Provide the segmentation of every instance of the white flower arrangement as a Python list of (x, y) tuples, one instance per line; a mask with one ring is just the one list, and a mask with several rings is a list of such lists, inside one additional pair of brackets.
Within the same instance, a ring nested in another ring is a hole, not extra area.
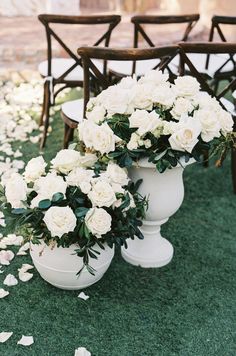
[(196, 79), (190, 76), (178, 77), (172, 84), (168, 80), (168, 75), (153, 69), (138, 80), (130, 77), (122, 79), (120, 83), (112, 86), (102, 92), (96, 97), (90, 99), (87, 108), (87, 118), (78, 127), (80, 149), (97, 155), (99, 159), (104, 160), (104, 156), (110, 159), (114, 159), (122, 167), (128, 167), (141, 158), (145, 157), (156, 165), (157, 170), (161, 172), (178, 164), (181, 157), (184, 157), (186, 161), (193, 158), (199, 161), (204, 152), (210, 150), (213, 146), (223, 150), (232, 143), (233, 120), (230, 114), (224, 110), (216, 99), (211, 97), (208, 93), (200, 91), (200, 86)]
[(102, 249), (105, 242), (111, 247), (115, 244), (126, 246), (126, 239), (135, 237), (144, 238), (139, 229), (141, 221), (145, 214), (146, 200), (137, 193), (138, 184), (130, 183), (126, 170), (111, 162), (102, 169), (98, 170), (90, 167), (95, 163), (96, 156), (90, 153), (83, 154), (71, 149), (59, 151), (49, 165), (45, 162), (42, 156), (31, 159), (26, 166), (22, 175), (14, 173), (1, 189), (0, 201), (7, 226), (13, 230), (24, 227), (25, 242), (38, 243), (43, 240), (47, 245), (53, 242), (58, 246), (67, 247), (73, 244), (77, 245), (75, 252), (84, 259), (84, 263), (90, 272), (94, 272), (89, 265), (89, 257), (97, 259), (97, 251), (92, 248), (97, 243)]

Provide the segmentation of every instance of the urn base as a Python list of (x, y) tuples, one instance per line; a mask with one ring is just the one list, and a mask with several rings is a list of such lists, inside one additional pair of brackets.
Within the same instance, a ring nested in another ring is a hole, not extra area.
[(128, 240), (128, 249), (122, 248), (121, 252), (123, 257), (125, 261), (133, 265), (138, 266), (145, 268), (155, 268), (162, 267), (168, 264), (172, 260), (174, 251), (172, 244), (166, 239), (162, 237), (155, 239), (150, 239), (150, 242), (145, 236), (145, 247), (143, 240)]

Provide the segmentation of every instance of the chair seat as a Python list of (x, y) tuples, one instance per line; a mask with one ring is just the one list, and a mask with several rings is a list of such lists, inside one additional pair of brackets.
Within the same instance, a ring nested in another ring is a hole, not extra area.
[[(123, 76), (129, 76), (132, 74), (132, 70), (133, 62), (131, 61), (112, 61), (108, 62), (108, 68), (110, 72)], [(160, 61), (159, 59), (152, 59), (150, 60), (136, 61), (136, 75), (139, 76), (143, 75), (148, 71), (154, 68)]]
[(236, 116), (236, 111), (233, 103), (227, 99), (225, 98), (221, 98), (220, 100), (229, 113), (233, 116)]
[(62, 104), (61, 109), (61, 110), (66, 117), (71, 120), (79, 123), (80, 122), (82, 121), (83, 117), (84, 104), (84, 100), (83, 99), (79, 99), (77, 100), (69, 101)]
[[(57, 79), (64, 73), (73, 65), (75, 64), (75, 60), (71, 58), (52, 58), (52, 70), (51, 70), (53, 78)], [(65, 80), (70, 81), (83, 81), (83, 68), (80, 66), (76, 66), (65, 78)], [(48, 74), (48, 62), (49, 61), (45, 60), (38, 65), (38, 70), (40, 74), (45, 78)], [(98, 67), (98, 69), (102, 71), (103, 69), (103, 61), (93, 60), (94, 64)]]
[[(188, 53), (187, 56), (195, 67), (200, 73), (205, 73), (212, 77), (213, 77), (216, 71), (226, 62), (229, 57), (227, 54), (211, 54), (210, 56), (208, 68), (207, 70), (205, 67), (207, 55), (206, 54), (196, 53)], [(229, 61), (221, 70), (222, 73), (228, 72), (233, 70), (234, 68), (232, 61)], [(171, 62), (171, 66), (178, 68), (179, 64), (179, 55), (177, 55)]]

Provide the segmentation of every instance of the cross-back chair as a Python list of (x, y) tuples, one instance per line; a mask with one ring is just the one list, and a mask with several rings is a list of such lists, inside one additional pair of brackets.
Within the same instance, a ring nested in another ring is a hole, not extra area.
[[(225, 54), (232, 58), (236, 53), (236, 43), (211, 43), (207, 42), (203, 43), (183, 43), (185, 42), (179, 44), (181, 61), (180, 74), (183, 75), (187, 72), (193, 76), (197, 79), (201, 86), (202, 90), (207, 91), (210, 95), (215, 97), (218, 100), (222, 107), (226, 109), (232, 116), (234, 120), (234, 132), (236, 129), (236, 113), (234, 105), (231, 101), (225, 98), (225, 95), (233, 92), (236, 88), (236, 71), (229, 82), (222, 82), (221, 88), (216, 93), (212, 88), (208, 78), (196, 68), (195, 64), (191, 62), (191, 57), (190, 55), (195, 53), (199, 54), (212, 55), (221, 55)], [(233, 185), (234, 193), (236, 193), (236, 154), (235, 150), (232, 150), (232, 173)]]
[[(131, 48), (131, 49), (112, 48), (90, 47), (82, 47), (78, 49), (78, 53), (82, 60), (84, 71), (84, 112), (82, 117), (85, 117), (86, 107), (91, 94), (91, 86), (96, 82), (101, 91), (114, 83), (111, 79), (111, 77), (102, 72), (96, 64), (94, 60), (115, 61), (123, 62), (132, 61), (158, 60), (158, 69), (169, 71), (169, 65), (171, 61), (179, 52), (179, 47), (176, 45), (171, 46), (154, 48), (138, 49)], [(69, 142), (73, 136), (73, 131), (77, 126), (78, 123), (71, 118), (67, 116), (62, 111), (62, 117), (65, 123), (66, 131), (65, 129), (64, 144), (64, 148), (68, 147)], [(79, 105), (79, 103), (75, 101), (74, 106)], [(172, 80), (176, 77), (175, 75)]]
[[(44, 125), (44, 129), (41, 144), (41, 149), (45, 145), (49, 123), (49, 117), (50, 107), (54, 105), (55, 99), (58, 93), (67, 87), (83, 87), (83, 70), (81, 64), (81, 60), (76, 52), (75, 53), (52, 26), (56, 24), (73, 25), (107, 25), (106, 29), (94, 44), (94, 46), (98, 46), (104, 42), (104, 46), (109, 46), (110, 39), (113, 29), (117, 26), (121, 19), (120, 15), (78, 16), (71, 16), (42, 14), (38, 16), (38, 18), (44, 26), (46, 31), (47, 45), (47, 60), (40, 63), (38, 69), (42, 77), (45, 78), (44, 85), (44, 96), (42, 112), (40, 122), (40, 126)], [(65, 52), (67, 56), (66, 58), (54, 58), (53, 53), (52, 40), (54, 39), (58, 43)], [(101, 69), (105, 71), (106, 63), (96, 63)], [(54, 92), (54, 89), (57, 84), (61, 85), (58, 90)], [(77, 48), (80, 42), (76, 35), (75, 40), (76, 38)]]
[[(196, 24), (200, 17), (199, 14), (191, 14), (187, 15), (172, 15), (168, 16), (160, 15), (162, 16), (154, 15), (142, 15), (134, 16), (130, 19), (134, 26), (134, 32), (133, 45), (135, 49), (145, 44), (149, 47), (155, 47), (156, 45), (157, 39), (161, 37), (160, 33), (158, 33), (158, 29), (162, 25), (169, 25), (173, 24), (180, 25), (186, 25), (183, 32), (181, 37), (178, 39), (181, 41), (187, 41), (191, 32)], [(112, 74), (118, 77), (121, 77), (125, 75), (130, 75), (136, 73), (138, 77), (148, 70), (155, 69), (158, 63), (156, 60), (148, 60), (150, 61), (123, 63), (119, 62), (113, 63), (109, 63), (108, 66)], [(152, 39), (145, 28), (143, 28), (147, 25), (158, 25), (156, 31), (154, 40)], [(169, 40), (168, 45), (172, 44), (173, 41)]]
[[(212, 79), (211, 85), (215, 92), (217, 92), (218, 87), (220, 80), (225, 79), (230, 81), (232, 76), (236, 69), (236, 63), (233, 55), (229, 55), (224, 53), (213, 53), (209, 54), (197, 53), (188, 54), (191, 61), (197, 69), (200, 72), (204, 74), (208, 77)], [(223, 32), (222, 25), (236, 26), (236, 17), (226, 16), (218, 16), (214, 15), (211, 20), (211, 25), (208, 38), (208, 42), (213, 42), (218, 34), (218, 41), (227, 42), (226, 36)], [(179, 61), (177, 57), (173, 64), (177, 68), (179, 65)]]

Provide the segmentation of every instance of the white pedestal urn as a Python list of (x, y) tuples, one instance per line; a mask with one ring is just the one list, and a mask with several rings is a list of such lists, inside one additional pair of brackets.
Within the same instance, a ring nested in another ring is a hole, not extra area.
[(161, 234), (161, 226), (178, 210), (182, 203), (184, 197), (183, 172), (185, 166), (194, 162), (194, 160), (190, 160), (187, 164), (183, 162), (179, 165), (171, 169), (167, 169), (164, 173), (160, 173), (156, 170), (155, 165), (151, 163), (146, 159), (141, 159), (137, 166), (132, 167), (129, 172), (130, 178), (135, 181), (142, 179), (143, 181), (139, 189), (140, 194), (149, 198), (149, 205), (146, 217), (140, 229), (144, 235), (144, 239), (127, 240), (128, 248), (122, 248), (122, 256), (129, 263), (146, 268), (155, 267), (161, 267), (168, 264), (172, 259), (174, 250), (172, 244), (165, 238)]
[(55, 245), (53, 248), (43, 243), (41, 245), (31, 244), (30, 253), (34, 264), (37, 270), (43, 279), (55, 287), (68, 290), (77, 290), (85, 288), (99, 281), (107, 270), (114, 256), (114, 246), (112, 249), (105, 244), (105, 250), (102, 250), (98, 245), (94, 245), (94, 249), (100, 252), (100, 254), (97, 259), (90, 258), (89, 264), (96, 270), (95, 276), (88, 272), (85, 267), (78, 277), (76, 274), (83, 267), (83, 259), (75, 254), (76, 245), (72, 245), (68, 248), (56, 247)]

